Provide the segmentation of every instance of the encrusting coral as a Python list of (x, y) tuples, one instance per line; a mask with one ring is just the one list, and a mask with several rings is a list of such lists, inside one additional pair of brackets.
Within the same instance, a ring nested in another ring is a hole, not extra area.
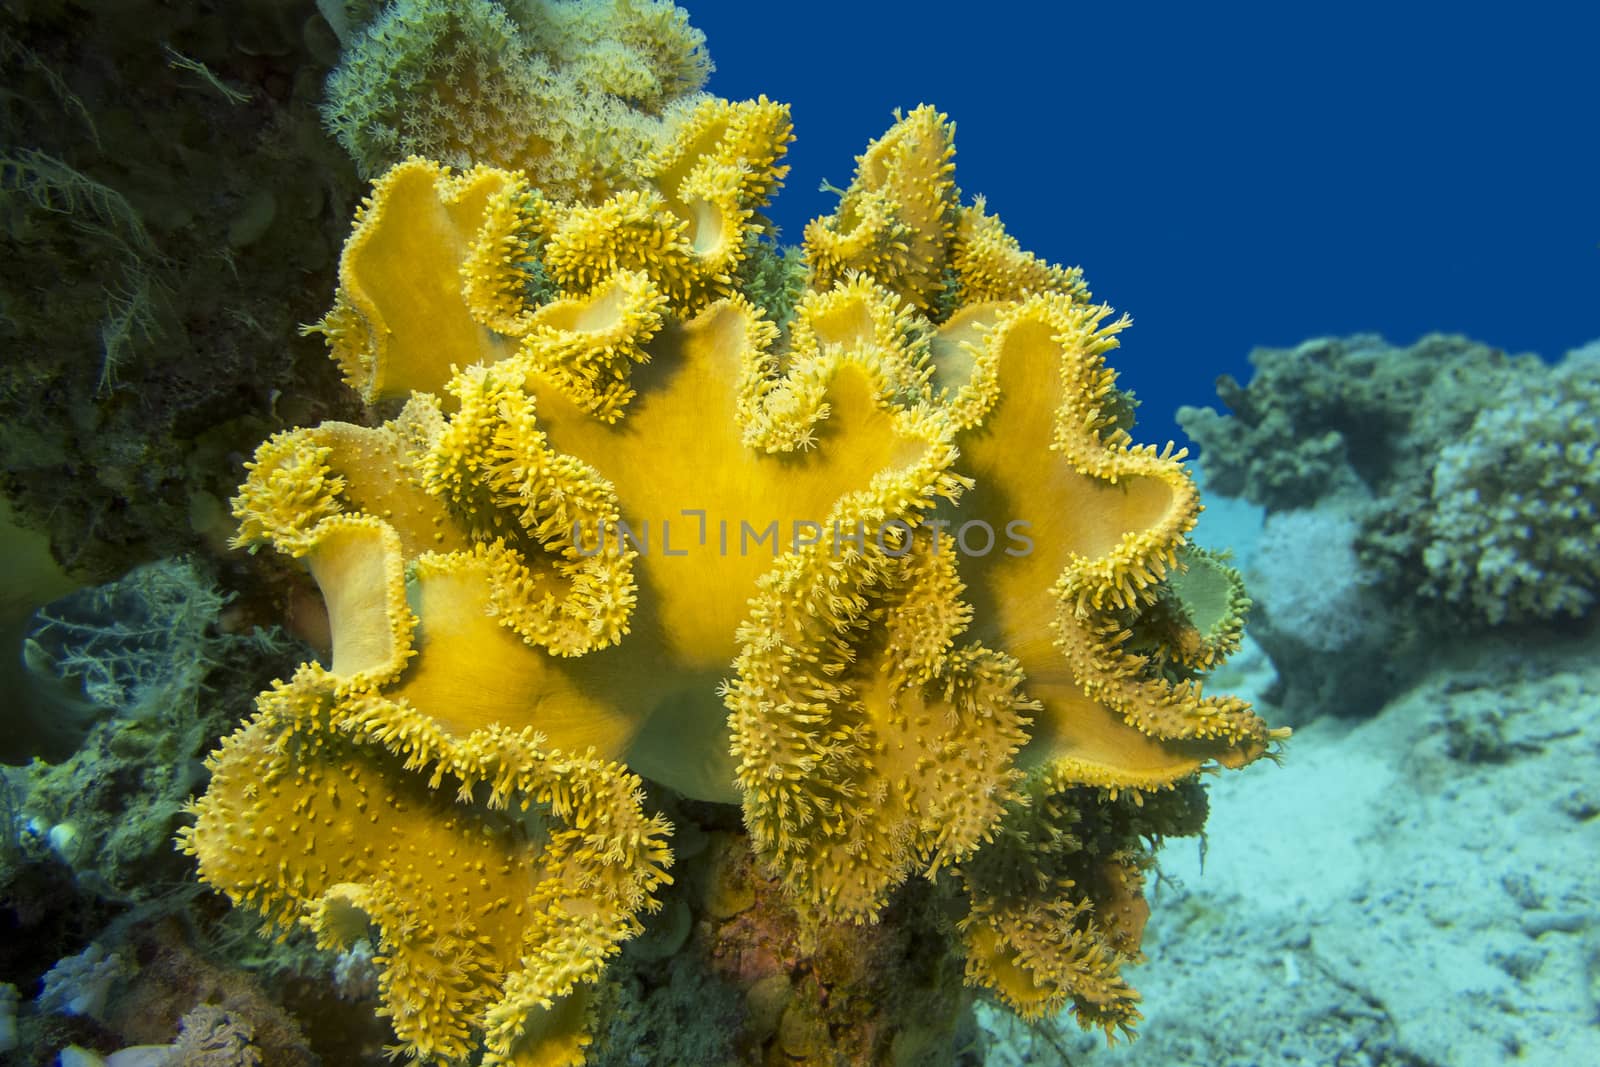
[(376, 927), (385, 1006), (405, 1054), (461, 1062), (481, 1039), (489, 1063), (578, 1064), (588, 1039), (585, 1005), (603, 966), (666, 880), (668, 825), (645, 811), (639, 775), (694, 799), (742, 803), (752, 848), (807, 921), (878, 921), (901, 882), (945, 870), (970, 977), (1028, 1015), (1073, 1002), (1086, 1023), (1129, 1032), (1139, 1015), (1119, 965), (1138, 954), (1149, 841), (1200, 829), (1199, 771), (1251, 762), (1280, 739), (1239, 700), (1203, 694), (1199, 677), (1236, 643), (1243, 594), (1205, 558), (1175, 582), (1199, 500), (1177, 454), (1132, 444), (1106, 355), (1125, 323), (1089, 301), (1080, 276), (1027, 255), (980, 204), (963, 208), (952, 177), (952, 126), (930, 107), (913, 110), (868, 150), (838, 213), (807, 228), (808, 283), (782, 330), (738, 286), (766, 226), (758, 212), (783, 175), (788, 109), (763, 101), (702, 103), (621, 189), (585, 200), (553, 197), (518, 172), (407, 160), (379, 180), (346, 249), (335, 307), (317, 328), (368, 400), (408, 397), (401, 411), (373, 429), (338, 423), (280, 433), (261, 447), (235, 505), (240, 541), (302, 558), (326, 597), (333, 636), (331, 667), (310, 665), (261, 696), (256, 716), (213, 757), (213, 782), (183, 840), (206, 881), (280, 922), (308, 923), (329, 944)]

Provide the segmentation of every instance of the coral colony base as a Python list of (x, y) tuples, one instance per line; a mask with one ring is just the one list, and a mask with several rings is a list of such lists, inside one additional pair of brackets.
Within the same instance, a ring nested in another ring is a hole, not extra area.
[[(953, 178), (952, 124), (929, 106), (908, 113), (865, 152), (836, 213), (807, 227), (803, 259), (776, 260), (759, 210), (779, 183), (791, 123), (782, 104), (705, 99), (608, 196), (557, 200), (516, 170), (405, 159), (377, 179), (345, 248), (333, 308), (318, 325), (351, 385), (389, 418), (374, 426), (333, 423), (279, 433), (260, 447), (234, 505), (241, 542), (303, 560), (326, 598), (333, 654), (263, 692), (254, 715), (210, 759), (211, 783), (180, 837), (206, 883), (279, 925), (305, 925), (330, 949), (375, 936), (382, 1006), (400, 1054), (428, 1061), (579, 1065), (604, 1014), (606, 967), (679, 879), (704, 880), (674, 855), (675, 828), (646, 790), (742, 806), (756, 882), (774, 876), (805, 938), (838, 924), (922, 923), (964, 961), (965, 977), (1028, 1018), (1071, 1004), (1083, 1024), (1130, 1035), (1140, 1013), (1120, 968), (1138, 957), (1151, 844), (1203, 826), (1202, 770), (1253, 762), (1281, 739), (1237, 699), (1203, 694), (1199, 677), (1235, 647), (1246, 602), (1230, 569), (1184, 545), (1200, 505), (1180, 456), (1131, 443), (1125, 401), (1104, 358), (1125, 323), (1091, 302), (1080, 276), (1026, 254), (981, 203), (962, 206)], [(865, 529), (864, 538), (774, 537), (755, 551), (646, 551), (627, 537), (580, 543), (575, 530), (662, 525), (690, 513), (706, 527)], [(1025, 522), (1030, 551), (933, 551), (934, 530)], [(927, 907), (895, 908), (896, 890), (915, 875), (934, 882)]]

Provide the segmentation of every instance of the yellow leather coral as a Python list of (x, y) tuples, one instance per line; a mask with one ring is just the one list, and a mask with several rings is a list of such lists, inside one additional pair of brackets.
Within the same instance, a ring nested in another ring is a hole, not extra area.
[[(412, 157), (383, 174), (357, 213), (355, 228), (340, 257), (340, 285), (332, 310), (312, 329), (328, 337), (332, 354), (350, 383), (369, 402), (443, 387), (452, 366), (497, 360), (511, 353), (513, 343), (504, 335), (514, 322), (503, 306), (507, 294), (521, 290), (520, 264), (527, 247), (512, 213), (515, 201), (528, 194), (524, 180), (509, 172), (481, 166), (459, 175), (438, 164)], [(481, 264), (482, 270), (467, 272), (470, 285), (463, 300), (462, 270)], [(474, 246), (481, 251), (469, 262)]]
[(465, 1061), (484, 1036), (489, 1064), (581, 1064), (589, 999), (606, 960), (640, 927), (637, 917), (666, 876), (665, 824), (638, 811), (638, 779), (603, 761), (554, 755), (531, 732), (490, 731), (467, 746), (439, 745), (424, 764), (417, 737), (401, 744), (406, 760), (373, 740), (366, 716), (377, 697), (348, 691), (337, 676), (310, 665), (260, 697), (256, 716), (209, 759), (213, 783), (180, 841), (199, 861), (209, 883), (282, 925), (307, 924), (324, 947), (347, 947), (373, 928), (380, 944), (380, 994), (403, 1053), (424, 1060)]
[(853, 270), (862, 271), (885, 283), (920, 310), (930, 311), (944, 288), (943, 277), (958, 209), (958, 194), (953, 177), (953, 127), (931, 106), (917, 107), (857, 159), (857, 172), (833, 216), (813, 220), (806, 228), (806, 259), (818, 286), (826, 286)]
[[(682, 317), (733, 291), (733, 274), (766, 227), (755, 215), (788, 170), (778, 163), (791, 137), (788, 108), (763, 99), (740, 103), (710, 99), (680, 120), (675, 138), (639, 165), (640, 182), (595, 204), (546, 201), (522, 174), (480, 165), (460, 174), (430, 160), (408, 158), (377, 179), (342, 254), (334, 307), (311, 331), (324, 334), (348, 381), (369, 402), (443, 388), (456, 368), (501, 361), (519, 350), (543, 370), (563, 378), (567, 392), (601, 418), (614, 418), (630, 396), (627, 378), (668, 307)], [(550, 302), (536, 309), (528, 304), (536, 264)]]
[[(1142, 842), (1197, 829), (1196, 773), (1255, 760), (1276, 737), (1240, 700), (1204, 694), (1198, 676), (1225, 653), (1243, 602), (1227, 582), (1178, 580), (1199, 500), (1177, 454), (1132, 444), (1107, 354), (1126, 322), (1089, 303), (1080, 275), (1027, 255), (980, 205), (960, 207), (949, 124), (929, 107), (912, 111), (867, 152), (837, 215), (807, 228), (808, 284), (782, 330), (738, 290), (741, 264), (762, 251), (759, 209), (780, 179), (789, 130), (786, 109), (766, 101), (704, 104), (626, 188), (596, 203), (546, 201), (515, 173), (406, 161), (378, 182), (347, 247), (334, 309), (318, 328), (368, 398), (410, 395), (397, 416), (372, 429), (335, 423), (280, 434), (261, 447), (235, 505), (242, 542), (303, 558), (330, 606), (334, 658), (263, 695), (257, 716), (216, 755), (214, 782), (184, 838), (206, 880), (280, 920), (308, 922), (329, 942), (370, 921), (382, 942), (385, 1005), (405, 1052), (458, 1062), (481, 1037), (491, 1062), (578, 1063), (585, 1038), (583, 996), (666, 876), (665, 825), (645, 815), (635, 773), (696, 799), (742, 804), (752, 848), (801, 910), (816, 920), (876, 921), (906, 878), (950, 870), (969, 977), (1029, 1015), (1072, 1001), (1087, 1022), (1128, 1030), (1138, 1016), (1119, 964), (1138, 955)], [(415, 846), (460, 859), (423, 871)]]
[(792, 138), (788, 107), (763, 99), (738, 103), (712, 99), (700, 105), (678, 125), (675, 138), (641, 163), (639, 186), (619, 192), (596, 205), (569, 205), (537, 213), (542, 263), (556, 284), (568, 291), (588, 292), (618, 270), (640, 270), (650, 277), (678, 314), (686, 316), (715, 299), (733, 294), (733, 272), (749, 253), (751, 242), (765, 230), (754, 210), (765, 203), (789, 168), (778, 163)]

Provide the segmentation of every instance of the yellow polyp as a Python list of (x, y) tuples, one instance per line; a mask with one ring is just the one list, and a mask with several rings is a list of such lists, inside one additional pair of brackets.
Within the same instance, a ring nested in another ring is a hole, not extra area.
[(923, 311), (931, 311), (941, 298), (959, 194), (953, 181), (954, 125), (934, 108), (923, 105), (902, 118), (858, 159), (857, 172), (833, 216), (816, 219), (805, 228), (805, 253), (814, 288), (824, 289), (853, 270), (864, 273)]
[[(400, 767), (392, 755), (362, 739), (362, 728), (337, 729), (342, 703), (332, 678), (309, 668), (263, 697), (258, 715), (218, 751), (214, 779), (181, 843), (199, 860), (202, 877), (239, 900), (261, 897), (269, 916), (307, 922), (326, 945), (346, 944), (370, 922), (379, 936), (382, 996), (403, 1045), (452, 1061), (466, 1058), (474, 1032), (487, 1032), (508, 1007), (505, 992), (528, 965), (527, 952), (549, 935), (543, 923), (528, 924), (496, 903), (515, 898), (564, 902), (572, 885), (583, 884), (585, 906), (599, 921), (590, 932), (584, 958), (598, 961), (611, 954), (664, 876), (663, 823), (618, 809), (611, 852), (619, 862), (601, 866), (591, 856), (568, 849), (557, 821), (549, 838), (529, 837), (529, 822), (453, 803), (449, 795)], [(313, 767), (334, 791), (366, 788), (390, 809), (385, 837), (333, 817), (337, 809), (327, 789), (277, 801), (328, 827), (247, 862), (229, 845), (256, 820), (267, 838), (276, 822), (291, 823), (288, 811), (257, 804), (246, 817), (242, 802), (249, 783), (309, 758), (301, 746), (273, 742), (290, 720), (319, 742)], [(541, 793), (566, 782), (594, 798), (626, 803), (638, 780), (594, 760), (551, 759), (528, 742), (504, 737), (495, 753), (441, 752), (445, 772), (469, 781), (512, 759), (519, 792)], [(552, 991), (551, 1003), (574, 992), (569, 981)], [(435, 969), (450, 958), (456, 979)], [(480, 873), (469, 882), (456, 876), (465, 867)]]
[(253, 549), (269, 543), (292, 555), (302, 555), (309, 544), (310, 531), (324, 519), (344, 512), (344, 479), (329, 467), (331, 449), (316, 442), (314, 430), (282, 431), (261, 444), (254, 459), (246, 465), (248, 476), (231, 508), (240, 525), (232, 544)]
[(528, 319), (519, 353), (531, 372), (540, 374), (559, 387), (575, 403), (603, 421), (615, 422), (635, 393), (630, 384), (632, 367), (649, 359), (647, 343), (661, 330), (667, 301), (646, 273), (620, 270), (585, 296), (568, 298), (546, 305)]
[[(480, 167), (459, 176), (440, 165), (413, 157), (393, 167), (375, 185), (340, 260), (340, 302), (337, 316), (323, 323), (323, 332), (338, 331), (341, 338), (351, 335), (351, 313), (360, 317), (371, 347), (356, 359), (345, 353), (340, 361), (367, 402), (441, 388), (454, 367), (502, 359), (513, 352), (511, 341), (480, 322), (462, 295), (460, 275), (495, 200), (520, 180), (509, 172)], [(498, 281), (488, 288), (503, 293), (506, 284)]]
[(708, 99), (681, 122), (672, 141), (652, 155), (641, 168), (641, 176), (681, 206), (684, 184), (693, 182), (697, 172), (709, 166), (735, 169), (739, 176), (738, 196), (749, 207), (764, 206), (789, 169), (779, 163), (793, 137), (788, 106), (761, 98), (740, 103)]
[(979, 203), (963, 208), (953, 178), (953, 125), (930, 106), (908, 113), (864, 154), (835, 214), (806, 228), (807, 281), (784, 290), (780, 327), (739, 286), (772, 266), (760, 209), (783, 177), (790, 118), (782, 104), (707, 100), (679, 118), (673, 138), (601, 199), (565, 203), (536, 194), (523, 174), (408, 160), (379, 180), (346, 248), (333, 308), (317, 329), (367, 401), (410, 395), (397, 416), (370, 428), (332, 422), (263, 443), (235, 502), (240, 543), (304, 560), (328, 602), (334, 655), (263, 692), (256, 716), (212, 756), (213, 783), (180, 837), (206, 881), (281, 923), (304, 922), (330, 945), (371, 926), (398, 1053), (456, 1064), (581, 1064), (603, 969), (669, 881), (666, 823), (644, 814), (641, 774), (694, 800), (741, 804), (754, 855), (808, 918), (873, 923), (908, 878), (943, 876), (973, 980), (1032, 1018), (1071, 1002), (1085, 1023), (1126, 1032), (1139, 1015), (1118, 967), (1138, 953), (1140, 841), (1199, 826), (1183, 792), (1203, 770), (1246, 765), (1281, 740), (1242, 700), (1209, 694), (1199, 678), (1237, 645), (1243, 592), (1185, 543), (1200, 503), (1177, 451), (1134, 444), (1108, 357), (1128, 321), (1090, 303), (1080, 274), (1031, 257)]
[(411, 636), (416, 619), (407, 607), (400, 541), (391, 528), (370, 517), (357, 515), (328, 518), (315, 529), (306, 557), (313, 575), (322, 590), (334, 638), (332, 672), (351, 688), (367, 688), (392, 679), (402, 670), (411, 652)]
[(998, 217), (986, 213), (984, 197), (978, 196), (972, 205), (959, 209), (951, 258), (963, 306), (996, 301), (1015, 301), (1038, 293), (1056, 293), (1086, 303), (1091, 298), (1079, 269), (1059, 267), (1021, 249), (1016, 239), (1007, 233)]
[(528, 268), (538, 215), (533, 192), (519, 175), (493, 189), (485, 199), (478, 230), (472, 236), (467, 255), (459, 267), (462, 299), (475, 319), (489, 329), (508, 336), (520, 336), (526, 328), (524, 321), (529, 313), (528, 291), (533, 279)]

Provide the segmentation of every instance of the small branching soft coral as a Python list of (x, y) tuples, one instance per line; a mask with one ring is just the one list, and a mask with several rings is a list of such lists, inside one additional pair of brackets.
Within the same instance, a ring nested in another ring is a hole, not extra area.
[(807, 228), (808, 280), (782, 330), (736, 287), (790, 135), (786, 108), (764, 101), (703, 104), (619, 191), (584, 201), (537, 196), (519, 173), (407, 160), (378, 181), (347, 248), (334, 309), (318, 328), (367, 398), (410, 397), (396, 416), (373, 429), (332, 423), (282, 434), (263, 445), (235, 504), (241, 539), (304, 559), (330, 607), (334, 657), (263, 694), (257, 716), (216, 755), (214, 782), (184, 840), (206, 880), (282, 922), (306, 922), (332, 943), (371, 923), (382, 941), (383, 996), (404, 1052), (456, 1062), (481, 1041), (491, 1063), (579, 1063), (589, 992), (666, 877), (666, 825), (644, 815), (638, 775), (699, 800), (742, 804), (751, 847), (809, 922), (878, 922), (897, 885), (941, 872), (970, 976), (1027, 1015), (1074, 1003), (1084, 1022), (1126, 1032), (1138, 1015), (1119, 966), (1139, 954), (1145, 841), (1199, 829), (1196, 775), (1210, 765), (1243, 766), (1278, 739), (1242, 701), (1203, 693), (1200, 676), (1236, 642), (1243, 595), (1209, 560), (1185, 554), (1199, 499), (1176, 454), (1132, 443), (1107, 356), (1126, 322), (1089, 303), (1079, 274), (1034, 259), (980, 205), (960, 206), (950, 125), (929, 107), (912, 111), (867, 152), (839, 214)]

